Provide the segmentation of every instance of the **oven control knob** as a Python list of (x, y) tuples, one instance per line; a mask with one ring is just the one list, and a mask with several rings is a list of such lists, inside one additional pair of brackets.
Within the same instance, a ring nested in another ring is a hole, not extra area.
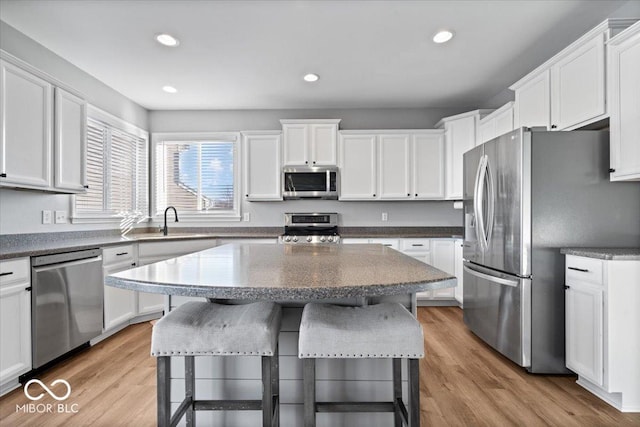
[(298, 237), (296, 236), (293, 237), (293, 242), (297, 242), (298, 241)]
[(311, 242), (312, 240), (312, 238), (313, 237), (309, 236), (306, 238), (307, 242)]
[(326, 239), (325, 236), (321, 236), (320, 239), (321, 242), (325, 242)]
[(329, 236), (327, 239), (328, 242), (333, 242), (333, 236)]
[(291, 237), (289, 236), (285, 236), (284, 240), (286, 241), (284, 242), (289, 242), (291, 241)]

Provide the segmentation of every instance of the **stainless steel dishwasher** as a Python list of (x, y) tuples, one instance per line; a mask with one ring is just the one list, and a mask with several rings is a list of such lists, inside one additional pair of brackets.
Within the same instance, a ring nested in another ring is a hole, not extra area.
[(103, 302), (102, 249), (85, 250), (34, 257), (32, 259), (32, 356), (33, 368), (36, 369), (91, 340), (102, 332)]

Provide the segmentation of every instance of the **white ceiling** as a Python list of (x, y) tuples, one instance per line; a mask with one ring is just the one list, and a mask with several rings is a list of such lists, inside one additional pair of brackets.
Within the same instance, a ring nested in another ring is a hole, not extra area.
[[(0, 0), (0, 18), (7, 23), (144, 107), (150, 109), (396, 108), (451, 107), (478, 107), (597, 24), (622, 5), (625, 1), (560, 0), (550, 1), (206, 1), (138, 0), (134, 1), (78, 0)], [(441, 28), (452, 28), (457, 35), (445, 46), (432, 43), (432, 35)], [(180, 40), (180, 47), (172, 49), (156, 44), (154, 34), (169, 32)], [(320, 80), (313, 84), (305, 83), (301, 77), (308, 72), (320, 74)], [(180, 92), (170, 95), (160, 89), (165, 85), (175, 86)]]

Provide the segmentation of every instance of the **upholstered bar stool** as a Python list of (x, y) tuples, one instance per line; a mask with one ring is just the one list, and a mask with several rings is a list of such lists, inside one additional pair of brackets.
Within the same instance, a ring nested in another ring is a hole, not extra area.
[[(406, 425), (413, 427), (420, 426), (419, 393), (419, 359), (424, 357), (423, 335), (421, 325), (405, 307), (397, 303), (387, 303), (358, 307), (349, 307), (315, 303), (305, 305), (300, 326), (299, 343), (299, 357), (303, 359), (304, 409), (304, 427), (315, 427), (316, 412), (395, 412), (395, 427)], [(393, 402), (317, 402), (315, 392), (315, 362), (316, 358), (392, 358)], [(409, 359), (409, 395), (410, 407), (408, 412), (402, 397), (401, 358)]]
[[(151, 350), (151, 354), (157, 357), (157, 407), (158, 427), (175, 426), (185, 414), (188, 427), (195, 425), (195, 411), (206, 410), (262, 410), (263, 427), (279, 425), (278, 335), (281, 322), (281, 309), (279, 305), (269, 302), (259, 302), (241, 305), (224, 305), (207, 302), (188, 302), (169, 313), (158, 321), (153, 328)], [(194, 356), (238, 356), (253, 355), (262, 357), (262, 379), (263, 387), (261, 400), (198, 400), (195, 395), (195, 375)], [(185, 364), (185, 397), (175, 413), (171, 416), (170, 399), (170, 360), (171, 356), (184, 356)]]

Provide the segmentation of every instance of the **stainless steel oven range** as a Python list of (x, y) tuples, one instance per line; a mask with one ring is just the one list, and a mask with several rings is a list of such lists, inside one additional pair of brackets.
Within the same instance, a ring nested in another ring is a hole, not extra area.
[(338, 233), (338, 213), (285, 213), (285, 221), (284, 234), (279, 237), (279, 243), (288, 244), (336, 244), (340, 243), (340, 237)]

